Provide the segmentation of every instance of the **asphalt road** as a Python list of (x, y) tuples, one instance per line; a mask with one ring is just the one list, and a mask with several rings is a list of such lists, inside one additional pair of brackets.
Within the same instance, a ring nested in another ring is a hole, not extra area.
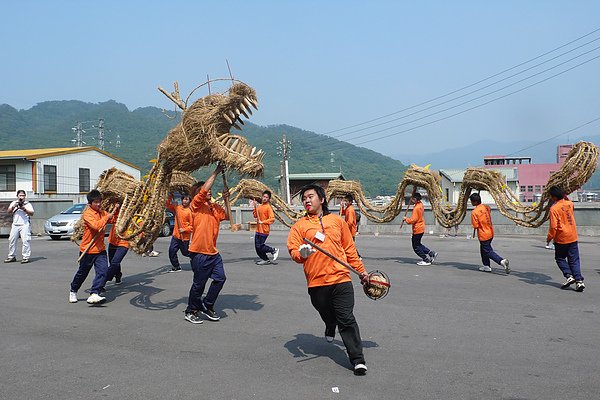
[[(499, 254), (510, 259), (513, 272), (507, 277), (499, 267), (489, 274), (476, 270), (480, 264), (477, 240), (425, 236), (423, 243), (440, 253), (434, 266), (417, 267), (409, 236), (359, 236), (357, 243), (368, 269), (387, 271), (393, 284), (388, 297), (376, 302), (367, 298), (355, 279), (356, 299), (355, 314), (361, 329), (369, 375), (354, 377), (339, 336), (332, 345), (323, 340), (324, 325), (309, 302), (301, 266), (292, 262), (284, 249), (277, 265), (255, 266), (252, 233), (222, 231), (218, 241), (228, 278), (215, 308), (223, 319), (194, 326), (182, 319), (192, 276), (188, 262), (181, 273), (169, 273), (167, 250), (170, 238), (160, 238), (155, 245), (161, 256), (152, 259), (129, 253), (123, 263), (123, 285), (107, 284), (107, 304), (89, 307), (82, 289), (77, 304), (68, 303), (69, 284), (77, 267), (77, 248), (67, 240), (33, 239), (31, 264), (0, 264), (0, 398), (5, 399), (406, 399), (600, 399), (600, 251), (597, 238), (583, 238), (579, 246), (587, 289), (582, 293), (559, 288), (563, 278), (553, 259), (553, 252), (544, 248), (543, 237), (497, 237), (492, 244)], [(267, 243), (284, 247), (287, 233), (274, 231)], [(90, 286), (91, 273), (83, 288)], [(5, 237), (0, 244), (7, 248)]]

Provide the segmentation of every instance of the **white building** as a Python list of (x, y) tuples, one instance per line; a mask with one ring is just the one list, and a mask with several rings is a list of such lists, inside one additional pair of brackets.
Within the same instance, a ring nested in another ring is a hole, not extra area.
[(96, 184), (100, 174), (105, 170), (115, 167), (131, 175), (136, 179), (140, 179), (140, 169), (134, 165), (116, 157), (107, 152), (91, 146), (85, 147), (54, 148), (19, 150), (8, 150), (0, 151), (0, 201), (12, 200), (16, 198), (16, 191), (21, 189), (26, 191), (28, 199), (71, 199), (76, 202), (85, 200), (85, 196)]
[[(441, 183), (443, 198), (451, 204), (456, 204), (460, 195), (464, 175), (467, 169), (440, 169)], [(518, 168), (495, 168), (495, 170), (501, 173), (504, 177), (508, 188), (519, 198), (519, 189)], [(485, 191), (480, 192), (483, 204), (491, 204), (496, 203), (489, 192)]]

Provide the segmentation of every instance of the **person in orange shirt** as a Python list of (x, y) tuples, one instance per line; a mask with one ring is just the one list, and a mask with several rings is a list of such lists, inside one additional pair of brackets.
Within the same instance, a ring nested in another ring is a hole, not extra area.
[[(217, 175), (223, 171), (223, 166), (219, 163), (215, 170), (205, 182), (199, 182), (197, 186), (201, 186), (199, 191), (194, 196), (190, 207), (193, 215), (193, 232), (189, 247), (193, 276), (193, 281), (189, 294), (188, 305), (185, 311), (185, 320), (199, 325), (202, 321), (198, 314), (201, 313), (211, 321), (218, 321), (220, 318), (213, 309), (218, 296), (226, 280), (223, 262), (216, 246), (220, 222), (229, 218), (227, 212), (219, 205), (211, 201), (211, 188)], [(206, 284), (209, 278), (213, 279), (206, 295), (202, 298)], [(228, 199), (229, 193), (225, 189), (222, 194), (224, 199)]]
[(407, 224), (412, 225), (412, 247), (414, 251), (422, 260), (416, 263), (417, 265), (424, 266), (431, 265), (434, 261), (438, 254), (438, 253), (429, 249), (421, 243), (422, 238), (425, 231), (424, 212), (424, 207), (421, 201), (422, 197), (420, 193), (415, 192), (411, 198), (411, 202), (414, 206), (410, 217), (402, 217)]
[(565, 192), (557, 186), (553, 186), (549, 190), (550, 197), (554, 202), (550, 209), (550, 224), (547, 236), (547, 247), (553, 239), (554, 240), (555, 254), (555, 259), (558, 266), (566, 279), (560, 288), (565, 289), (575, 283), (576, 285), (576, 291), (581, 292), (585, 289), (584, 280), (580, 268), (580, 260), (578, 246), (578, 237), (576, 223), (574, 215), (574, 204), (565, 196)]
[(98, 304), (103, 302), (107, 299), (99, 295), (107, 280), (108, 262), (104, 240), (104, 234), (106, 225), (114, 216), (113, 212), (117, 212), (120, 205), (116, 203), (114, 211), (110, 213), (101, 209), (102, 195), (98, 190), (94, 189), (87, 194), (87, 198), (89, 207), (85, 209), (82, 215), (84, 226), (84, 231), (82, 240), (80, 246), (80, 256), (79, 267), (71, 283), (69, 298), (69, 302), (74, 303), (78, 301), (77, 296), (77, 292), (87, 277), (93, 265), (95, 271), (95, 275), (87, 302), (90, 304)]
[[(358, 221), (356, 211), (354, 210), (353, 203), (354, 199), (352, 195), (348, 194), (341, 200), (340, 209), (340, 214), (348, 225), (353, 239), (355, 242), (358, 229)], [(357, 252), (361, 259), (360, 253)]]
[(108, 243), (109, 243), (108, 250), (109, 269), (107, 275), (107, 281), (112, 281), (113, 277), (115, 280), (115, 284), (121, 284), (122, 276), (121, 262), (129, 251), (129, 242), (119, 237), (116, 231), (116, 221), (118, 216), (118, 212), (115, 212), (113, 217), (110, 221), (113, 225), (109, 234)]
[(325, 324), (325, 339), (333, 343), (336, 325), (346, 349), (355, 374), (364, 375), (367, 370), (363, 353), (362, 342), (358, 325), (353, 314), (354, 300), (354, 292), (349, 270), (324, 254), (304, 243), (303, 239), (306, 238), (316, 243), (325, 250), (354, 267), (360, 274), (363, 284), (368, 280), (368, 275), (358, 255), (348, 226), (339, 215), (331, 214), (328, 207), (324, 188), (314, 184), (303, 187), (299, 193), (308, 214), (293, 225), (288, 236), (287, 245), (289, 253), (295, 262), (303, 264), (308, 287), (308, 292), (313, 306), (319, 313)]
[(471, 223), (473, 227), (477, 232), (477, 236), (480, 242), (480, 252), (483, 265), (479, 270), (485, 272), (491, 272), (490, 259), (504, 267), (506, 274), (510, 274), (509, 259), (504, 259), (495, 252), (491, 245), (494, 235), (494, 230), (491, 218), (491, 211), (489, 206), (481, 204), (481, 198), (478, 193), (474, 193), (469, 196), (471, 203), (475, 208), (471, 214)]
[(177, 255), (178, 251), (181, 251), (182, 255), (189, 258), (189, 246), (190, 238), (193, 227), (193, 216), (190, 208), (191, 198), (189, 194), (185, 194), (181, 197), (182, 205), (173, 202), (173, 196), (171, 195), (167, 201), (166, 206), (175, 216), (175, 221), (171, 240), (168, 252), (172, 267), (169, 272), (178, 272), (182, 270)]
[(253, 215), (257, 222), (256, 232), (254, 236), (255, 240), (255, 248), (257, 255), (262, 259), (256, 262), (257, 265), (263, 265), (270, 264), (271, 262), (266, 254), (272, 254), (273, 258), (273, 262), (277, 260), (279, 253), (279, 249), (269, 246), (265, 243), (270, 233), (270, 226), (275, 220), (274, 212), (270, 204), (271, 194), (270, 190), (266, 190), (262, 193), (261, 204), (257, 206), (255, 201), (253, 201), (254, 210), (253, 211)]

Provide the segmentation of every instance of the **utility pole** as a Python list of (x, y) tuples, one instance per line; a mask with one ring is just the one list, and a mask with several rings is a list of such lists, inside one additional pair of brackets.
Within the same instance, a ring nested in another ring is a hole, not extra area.
[(98, 144), (100, 149), (103, 150), (104, 150), (104, 119), (102, 118), (99, 119), (98, 132)]
[(118, 134), (117, 133), (115, 145), (116, 148), (120, 148), (121, 146), (120, 135)]
[(70, 140), (75, 144), (76, 147), (82, 147), (85, 143), (83, 140), (83, 133), (86, 133), (85, 132), (82, 128), (82, 122), (77, 121), (75, 127), (71, 128), (74, 133), (75, 131), (76, 136), (74, 140)]
[(287, 204), (291, 204), (291, 199), (289, 181), (289, 176), (288, 159), (289, 153), (291, 149), (291, 143), (286, 139), (286, 135), (282, 134), (282, 139), (279, 143), (279, 154), (282, 158), (281, 165), (281, 174), (280, 187), (283, 199)]

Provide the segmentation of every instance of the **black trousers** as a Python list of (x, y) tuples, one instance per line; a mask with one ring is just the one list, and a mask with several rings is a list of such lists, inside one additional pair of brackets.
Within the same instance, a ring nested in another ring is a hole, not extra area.
[(348, 354), (350, 362), (353, 366), (360, 363), (365, 363), (363, 352), (361, 339), (358, 325), (353, 314), (354, 300), (354, 294), (352, 282), (343, 283), (326, 286), (312, 287), (308, 289), (312, 304), (319, 313), (326, 326), (326, 332), (333, 333), (337, 324), (339, 332)]

